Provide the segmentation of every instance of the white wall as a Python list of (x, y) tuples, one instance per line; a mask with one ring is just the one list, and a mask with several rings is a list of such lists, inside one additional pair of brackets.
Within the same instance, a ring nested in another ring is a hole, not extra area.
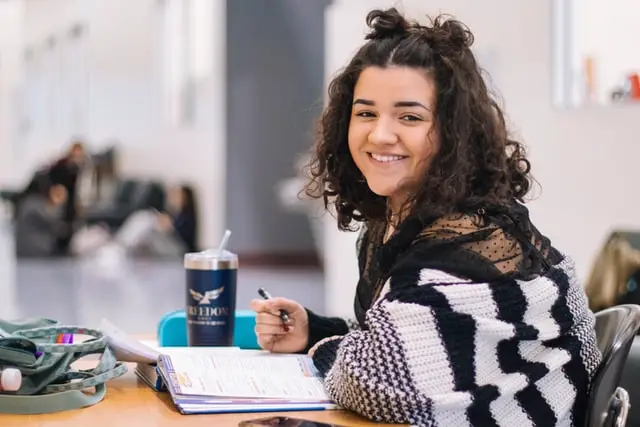
[[(13, 147), (10, 142), (17, 129), (17, 123), (10, 118), (15, 94), (14, 89), (20, 73), (18, 57), (22, 29), (21, 24), (22, 6), (21, 2), (5, 1), (0, 1), (0, 158), (0, 182), (3, 182), (11, 176), (13, 168)], [(4, 260), (0, 275), (0, 281), (3, 295), (0, 299), (0, 312), (4, 318), (14, 318), (18, 315), (17, 310), (18, 306), (15, 285), (16, 266), (15, 257), (15, 251), (11, 235), (8, 231), (9, 226), (4, 215), (0, 215), (0, 232), (5, 237), (0, 239), (0, 259)]]
[[(575, 110), (560, 110), (552, 107), (551, 84), (551, 0), (519, 2), (507, 0), (443, 0), (425, 3), (417, 0), (404, 0), (401, 5), (414, 17), (420, 19), (427, 13), (447, 12), (467, 23), (476, 36), (476, 48), (480, 55), (491, 60), (491, 68), (515, 131), (528, 145), (534, 175), (543, 189), (529, 206), (534, 220), (541, 231), (550, 237), (557, 247), (575, 259), (579, 275), (584, 279), (588, 274), (592, 259), (611, 229), (618, 226), (640, 227), (640, 202), (635, 195), (637, 162), (640, 157), (639, 133), (637, 125), (640, 109), (632, 107), (594, 108)], [(328, 313), (336, 315), (352, 315), (353, 295), (357, 280), (355, 249), (355, 235), (335, 231), (335, 221), (327, 219), (325, 244), (326, 286), (326, 306)], [(327, 70), (330, 75), (345, 64), (349, 57), (363, 41), (364, 19), (368, 10), (380, 4), (390, 6), (399, 3), (394, 1), (336, 0), (327, 13)]]
[(12, 176), (14, 167), (13, 156), (14, 146), (11, 139), (18, 131), (18, 124), (11, 113), (15, 106), (16, 93), (15, 89), (20, 78), (22, 27), (22, 2), (4, 1), (0, 3), (0, 137), (0, 182), (7, 182)]
[[(201, 244), (208, 246), (216, 244), (224, 228), (225, 170), (224, 166), (226, 135), (225, 130), (225, 1), (214, 1), (210, 8), (215, 20), (211, 37), (212, 64), (210, 75), (197, 83), (197, 119), (188, 127), (176, 127), (164, 117), (159, 18), (160, 0), (27, 0), (24, 6), (24, 39), (19, 51), (25, 46), (42, 46), (48, 37), (64, 35), (75, 23), (85, 23), (88, 29), (85, 64), (88, 77), (87, 103), (82, 120), (59, 121), (50, 126), (38, 126), (26, 137), (14, 143), (20, 148), (13, 156), (15, 167), (7, 181), (14, 185), (22, 185), (37, 166), (57, 155), (75, 134), (86, 137), (91, 148), (97, 149), (114, 140), (119, 141), (119, 168), (124, 175), (156, 178), (169, 183), (188, 181), (194, 183), (200, 196)], [(66, 105), (58, 99), (55, 107), (62, 109)], [(80, 84), (71, 80), (68, 87)], [(44, 73), (47, 79), (56, 73)]]

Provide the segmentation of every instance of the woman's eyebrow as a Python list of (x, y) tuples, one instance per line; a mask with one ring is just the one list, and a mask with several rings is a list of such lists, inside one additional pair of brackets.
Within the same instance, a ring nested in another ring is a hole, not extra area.
[[(432, 110), (420, 102), (414, 101), (399, 101), (394, 104), (394, 107), (419, 107), (424, 109), (428, 111)], [(374, 106), (375, 102), (369, 99), (357, 98), (352, 105), (359, 104), (370, 106)]]

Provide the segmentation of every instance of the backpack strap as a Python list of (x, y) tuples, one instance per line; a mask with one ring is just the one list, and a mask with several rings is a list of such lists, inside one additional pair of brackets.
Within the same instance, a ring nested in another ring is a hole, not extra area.
[[(0, 413), (21, 414), (41, 414), (76, 409), (93, 405), (101, 401), (106, 393), (106, 382), (127, 372), (126, 365), (117, 361), (107, 342), (107, 337), (97, 329), (52, 325), (26, 329), (14, 328), (13, 333), (0, 339), (0, 367), (13, 367), (19, 369), (23, 375), (23, 382), (20, 389), (13, 393), (0, 393)], [(84, 370), (71, 369), (71, 364), (80, 359), (93, 354), (101, 355), (96, 368)], [(55, 339), (60, 334), (84, 335), (94, 337), (86, 341), (69, 344), (56, 344)], [(95, 386), (94, 394), (87, 394), (82, 391)], [(12, 329), (4, 322), (2, 330)]]

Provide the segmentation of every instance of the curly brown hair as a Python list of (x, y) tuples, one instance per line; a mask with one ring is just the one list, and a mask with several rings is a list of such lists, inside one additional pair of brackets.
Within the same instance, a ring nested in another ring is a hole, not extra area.
[(530, 167), (523, 145), (509, 137), (503, 112), (492, 96), (482, 76), (482, 71), (471, 50), (473, 35), (464, 24), (446, 15), (440, 15), (425, 25), (405, 19), (394, 7), (386, 10), (374, 10), (368, 13), (366, 22), (371, 31), (364, 37), (367, 41), (357, 52), (348, 64), (331, 82), (328, 88), (328, 104), (320, 117), (317, 139), (307, 170), (310, 179), (304, 190), (309, 197), (324, 199), (326, 209), (333, 203), (340, 230), (351, 230), (354, 221), (388, 220), (389, 211), (386, 198), (371, 192), (352, 158), (348, 146), (348, 133), (355, 85), (361, 72), (367, 67), (407, 66), (425, 70), (434, 80), (436, 86), (435, 121), (441, 145), (407, 203), (410, 214), (423, 218), (432, 218), (453, 213), (471, 212), (489, 205), (499, 205), (523, 199), (531, 187)]

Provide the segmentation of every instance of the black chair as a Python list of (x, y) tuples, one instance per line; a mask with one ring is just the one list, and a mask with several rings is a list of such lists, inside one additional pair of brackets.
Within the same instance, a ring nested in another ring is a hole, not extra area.
[(636, 336), (630, 350), (622, 375), (620, 382), (620, 387), (624, 388), (628, 393), (632, 404), (629, 411), (627, 422), (629, 426), (640, 426), (640, 398), (640, 337)]
[(640, 328), (640, 306), (632, 304), (611, 307), (596, 313), (596, 333), (598, 346), (602, 354), (602, 361), (593, 380), (588, 402), (586, 427), (625, 427), (630, 404), (627, 391), (619, 386), (624, 366), (634, 339)]
[(110, 227), (112, 231), (117, 230), (126, 220), (131, 214), (139, 210), (149, 209), (164, 210), (165, 202), (165, 194), (164, 187), (159, 182), (151, 181), (145, 181), (129, 179), (121, 182), (112, 200), (105, 204), (88, 208), (85, 214), (84, 218), (87, 224), (94, 224), (101, 223)]
[(31, 178), (25, 187), (21, 189), (8, 189), (0, 190), (0, 198), (6, 201), (10, 208), (10, 213), (13, 219), (20, 208), (20, 204), (23, 198), (29, 195), (38, 194), (46, 194), (46, 190), (49, 184), (48, 169), (44, 168), (36, 171)]

